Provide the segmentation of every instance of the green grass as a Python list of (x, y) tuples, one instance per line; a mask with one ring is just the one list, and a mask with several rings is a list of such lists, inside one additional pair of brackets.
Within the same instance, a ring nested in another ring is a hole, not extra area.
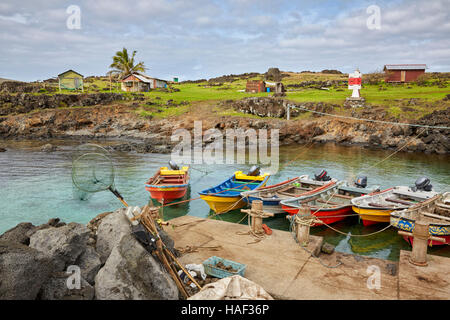
[(183, 105), (185, 106), (169, 107), (156, 107), (150, 109), (148, 108), (142, 107), (135, 111), (139, 114), (144, 117), (148, 117), (159, 118), (159, 119), (171, 117), (175, 116), (179, 116), (189, 111), (190, 107), (190, 105)]
[[(164, 118), (181, 115), (191, 110), (191, 106), (197, 103), (206, 102), (215, 105), (220, 101), (227, 100), (236, 100), (248, 97), (268, 97), (273, 93), (250, 93), (242, 92), (245, 88), (247, 79), (240, 79), (230, 82), (226, 82), (219, 86), (207, 82), (197, 83), (188, 83), (172, 84), (172, 87), (181, 90), (177, 92), (163, 92), (156, 90), (142, 93), (146, 101), (136, 101), (140, 106), (136, 111), (139, 115), (159, 118)], [(417, 118), (440, 108), (440, 105), (434, 104), (432, 110), (427, 104), (442, 100), (450, 91), (447, 87), (441, 88), (436, 84), (431, 86), (419, 86), (414, 83), (394, 85), (382, 83), (381, 85), (371, 85), (365, 84), (361, 90), (361, 94), (369, 104), (384, 107), (387, 112), (394, 117)], [(351, 91), (344, 85), (337, 87), (331, 87), (327, 90), (321, 90), (313, 88), (288, 88), (286, 85), (300, 83), (305, 81), (346, 80), (348, 75), (309, 73), (283, 73), (290, 75), (282, 80), (287, 90), (285, 98), (297, 102), (321, 102), (342, 105), (347, 97), (351, 96)], [(110, 86), (109, 79), (97, 79), (85, 82), (85, 93), (104, 92), (110, 92)], [(236, 116), (258, 118), (258, 116), (240, 113), (230, 109), (212, 109), (216, 114), (226, 116)], [(132, 97), (133, 93), (125, 93), (120, 90), (119, 84), (113, 82), (111, 92), (124, 94), (125, 96)], [(420, 103), (415, 106), (409, 106), (407, 102), (412, 98), (419, 99)], [(167, 104), (170, 99), (176, 104), (184, 102), (189, 104), (174, 107)], [(342, 108), (337, 107), (334, 112), (341, 113), (349, 112)], [(77, 91), (62, 90), (62, 94), (73, 94)], [(131, 103), (128, 99), (116, 103)], [(304, 114), (300, 114), (299, 119), (308, 117)], [(261, 75), (250, 79), (263, 79)], [(379, 90), (380, 86), (387, 90)], [(51, 94), (61, 93), (57, 91)], [(152, 102), (151, 106), (146, 104)], [(446, 104), (442, 104), (444, 109)]]
[[(393, 102), (398, 102), (397, 100), (416, 98), (426, 100), (431, 102), (443, 99), (449, 92), (449, 88), (438, 88), (437, 86), (429, 87), (421, 87), (414, 84), (410, 84), (411, 89), (407, 89), (408, 85), (383, 85), (388, 89), (384, 90), (379, 90), (379, 85), (364, 85), (361, 91), (361, 96), (365, 98), (367, 103), (384, 106), (389, 106)], [(287, 92), (287, 98), (294, 101), (301, 102), (324, 102), (341, 104), (345, 102), (346, 97), (351, 96), (351, 91), (344, 87), (344, 91), (337, 91), (333, 87), (329, 90), (307, 89), (303, 89), (300, 91), (291, 91)]]
[(218, 110), (220, 108), (217, 108), (216, 111), (218, 116), (236, 116), (244, 118), (259, 119), (266, 119), (269, 117), (261, 117), (256, 115), (239, 112), (232, 109), (228, 109)]
[[(233, 82), (226, 82), (221, 86), (210, 86), (209, 82), (196, 83), (174, 84), (173, 87), (179, 89), (179, 92), (161, 92), (156, 90), (143, 93), (146, 98), (152, 100), (159, 96), (161, 104), (171, 99), (176, 103), (184, 101), (188, 102), (216, 100), (239, 99), (256, 96), (263, 97), (271, 96), (273, 93), (251, 93), (241, 92), (239, 91), (245, 89), (246, 81), (241, 79)], [(417, 98), (429, 101), (442, 100), (449, 92), (449, 88), (440, 88), (437, 86), (419, 86), (413, 83), (396, 85), (388, 84), (381, 85), (387, 90), (379, 90), (380, 85), (363, 85), (361, 91), (361, 95), (366, 99), (367, 103), (385, 106), (389, 106), (398, 100), (404, 99)], [(292, 101), (303, 102), (324, 102), (342, 104), (351, 94), (351, 90), (348, 90), (346, 86), (340, 86), (341, 91), (336, 88), (332, 87), (328, 90), (321, 90), (313, 88), (287, 88), (286, 97)], [(286, 85), (313, 80), (345, 80), (347, 75), (302, 73), (304, 74), (289, 73), (290, 77), (283, 79), (282, 83)], [(109, 80), (92, 80), (94, 81), (85, 83), (85, 92), (109, 92)], [(113, 87), (112, 92), (119, 93), (124, 93), (120, 89), (118, 85), (113, 83)], [(71, 94), (75, 91), (65, 90), (61, 92), (65, 94)], [(251, 78), (252, 79), (261, 79), (262, 76)], [(99, 88), (91, 88), (93, 83)]]

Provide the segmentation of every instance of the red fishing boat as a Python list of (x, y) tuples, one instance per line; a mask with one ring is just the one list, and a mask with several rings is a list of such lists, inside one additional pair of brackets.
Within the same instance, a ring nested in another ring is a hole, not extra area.
[(171, 168), (165, 167), (161, 167), (155, 175), (146, 182), (145, 189), (150, 192), (150, 197), (163, 204), (183, 197), (186, 193), (189, 183), (189, 167), (184, 165), (181, 169), (176, 165), (170, 162), (169, 163)]
[[(329, 224), (335, 223), (344, 219), (350, 214), (352, 213), (352, 208), (351, 199), (362, 194), (370, 191), (366, 188), (351, 188), (345, 185), (344, 181), (339, 182), (328, 186), (317, 192), (313, 192), (310, 194), (287, 200), (281, 201), (282, 209), (292, 215), (294, 215), (298, 213), (302, 207), (309, 207), (312, 215), (316, 216), (321, 221), (324, 223)], [(318, 226), (322, 223), (316, 223), (311, 226)]]

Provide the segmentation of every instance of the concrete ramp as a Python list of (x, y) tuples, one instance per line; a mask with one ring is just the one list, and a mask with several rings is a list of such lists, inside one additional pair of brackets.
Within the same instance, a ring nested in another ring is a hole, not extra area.
[[(261, 286), (276, 299), (364, 299), (368, 300), (377, 299), (399, 299), (398, 282), (398, 269), (399, 263), (385, 260), (335, 252), (330, 255), (320, 254), (321, 261), (313, 257), (296, 242), (290, 233), (286, 231), (274, 230), (271, 235), (258, 242), (256, 238), (246, 233), (250, 230), (249, 226), (217, 220), (199, 218), (191, 216), (184, 216), (170, 220), (171, 225), (164, 228), (175, 241), (176, 248), (183, 249), (187, 246), (198, 247), (195, 252), (189, 252), (182, 255), (180, 261), (185, 264), (192, 263), (199, 264), (211, 256), (217, 256), (247, 265), (245, 277)], [(322, 237), (311, 236), (311, 240), (307, 250), (311, 252), (318, 249), (322, 244)], [(379, 289), (374, 281), (367, 283), (378, 271), (380, 276)], [(341, 264), (335, 268), (328, 268), (323, 265), (336, 266), (340, 260)]]

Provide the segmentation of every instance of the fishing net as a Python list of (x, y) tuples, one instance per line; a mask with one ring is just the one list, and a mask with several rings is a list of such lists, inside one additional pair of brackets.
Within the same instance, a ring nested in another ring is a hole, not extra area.
[(74, 154), (72, 162), (72, 179), (74, 186), (83, 192), (92, 193), (103, 191), (113, 187), (114, 183), (114, 167), (108, 151), (102, 147), (94, 144), (86, 144), (77, 148), (76, 152)]
[(78, 199), (82, 201), (86, 201), (90, 199), (92, 194), (93, 193), (90, 193), (83, 191), (78, 188), (73, 184), (72, 185), (72, 192), (74, 199)]
[(78, 147), (75, 151), (72, 158), (72, 179), (73, 185), (78, 190), (77, 194), (82, 201), (88, 198), (89, 194), (108, 190), (112, 192), (122, 203), (126, 204), (119, 192), (114, 188), (114, 176), (115, 178), (114, 166), (109, 153), (105, 148), (95, 144), (85, 144)]

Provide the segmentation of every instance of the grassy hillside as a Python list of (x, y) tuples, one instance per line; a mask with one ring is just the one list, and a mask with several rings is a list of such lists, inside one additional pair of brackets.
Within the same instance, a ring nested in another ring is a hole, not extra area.
[[(207, 102), (213, 105), (222, 100), (237, 99), (254, 96), (268, 97), (273, 93), (249, 93), (243, 92), (248, 78), (254, 80), (263, 78), (263, 74), (251, 74), (251, 77), (237, 76), (225, 76), (207, 81), (197, 82), (172, 83), (169, 90), (155, 90), (143, 93), (144, 100), (140, 102), (138, 112), (143, 116), (151, 116), (159, 118), (180, 115), (188, 111), (193, 106), (202, 102)], [(431, 74), (418, 83), (398, 84), (386, 84), (383, 80), (374, 82), (374, 84), (364, 84), (360, 94), (365, 98), (367, 103), (385, 108), (392, 116), (413, 119), (424, 115), (438, 109), (446, 108), (445, 104), (436, 103), (450, 93), (448, 86), (450, 78), (448, 74)], [(348, 74), (336, 74), (305, 72), (298, 73), (292, 72), (282, 72), (282, 82), (287, 90), (285, 98), (297, 102), (323, 102), (342, 105), (351, 94), (345, 82), (348, 78)], [(122, 93), (119, 83), (110, 83), (108, 78), (93, 77), (85, 79), (85, 92), (113, 92)], [(333, 81), (332, 85), (327, 86), (328, 90), (320, 89), (319, 81)], [(221, 110), (220, 114), (235, 114), (232, 110), (227, 111)], [(413, 97), (415, 101), (412, 109), (410, 102)], [(369, 79), (370, 75), (363, 75), (363, 79)], [(64, 89), (62, 93), (74, 93)], [(346, 112), (340, 109), (335, 112)]]

